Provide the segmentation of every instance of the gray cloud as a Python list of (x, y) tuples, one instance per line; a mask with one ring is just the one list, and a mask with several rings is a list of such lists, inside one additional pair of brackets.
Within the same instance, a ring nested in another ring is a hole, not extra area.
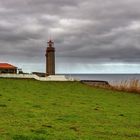
[(140, 15), (140, 8), (139, 10), (140, 0), (119, 0), (115, 1), (109, 0), (63, 0), (23, 0), (25, 1), (17, 0), (5, 0), (7, 1), (0, 0), (0, 60), (5, 61), (9, 60), (15, 63), (44, 63), (44, 55), (45, 51), (46, 43), (50, 36), (54, 39), (57, 52), (56, 51), (57, 63), (66, 63), (66, 61), (75, 65), (84, 64), (89, 64), (108, 63), (112, 62), (117, 63), (140, 63)]

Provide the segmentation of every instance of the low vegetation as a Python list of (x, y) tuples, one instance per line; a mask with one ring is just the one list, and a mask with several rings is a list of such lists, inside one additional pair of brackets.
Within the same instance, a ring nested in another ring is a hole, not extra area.
[(24, 80), (4, 79), (0, 79), (0, 140), (101, 140), (140, 140), (140, 94), (131, 94), (123, 92), (118, 92), (110, 90), (95, 88), (82, 84), (78, 82), (41, 82), (33, 80)]
[(134, 93), (140, 93), (140, 84), (139, 80), (135, 79), (131, 80), (128, 80), (122, 81), (119, 83), (114, 84), (112, 87), (112, 89), (119, 90), (117, 91), (122, 91)]

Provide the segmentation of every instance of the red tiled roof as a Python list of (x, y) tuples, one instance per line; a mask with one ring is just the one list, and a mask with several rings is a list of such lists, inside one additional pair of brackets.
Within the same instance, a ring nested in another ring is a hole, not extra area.
[(18, 68), (10, 64), (6, 63), (0, 63), (0, 68), (3, 69), (1, 68), (6, 69), (13, 69)]

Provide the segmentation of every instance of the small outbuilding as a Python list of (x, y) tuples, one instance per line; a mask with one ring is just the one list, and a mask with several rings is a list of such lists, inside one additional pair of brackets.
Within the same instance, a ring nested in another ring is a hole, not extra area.
[(13, 74), (17, 74), (17, 67), (7, 63), (0, 63), (0, 74), (7, 74), (8, 73)]

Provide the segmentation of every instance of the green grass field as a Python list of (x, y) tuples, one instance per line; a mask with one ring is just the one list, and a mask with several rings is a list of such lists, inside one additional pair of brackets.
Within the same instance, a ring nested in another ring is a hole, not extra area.
[(137, 94), (118, 92), (102, 89), (98, 89), (84, 85), (78, 82), (41, 82), (33, 80), (22, 80), (4, 79), (0, 79), (0, 140), (140, 140), (140, 95)]

